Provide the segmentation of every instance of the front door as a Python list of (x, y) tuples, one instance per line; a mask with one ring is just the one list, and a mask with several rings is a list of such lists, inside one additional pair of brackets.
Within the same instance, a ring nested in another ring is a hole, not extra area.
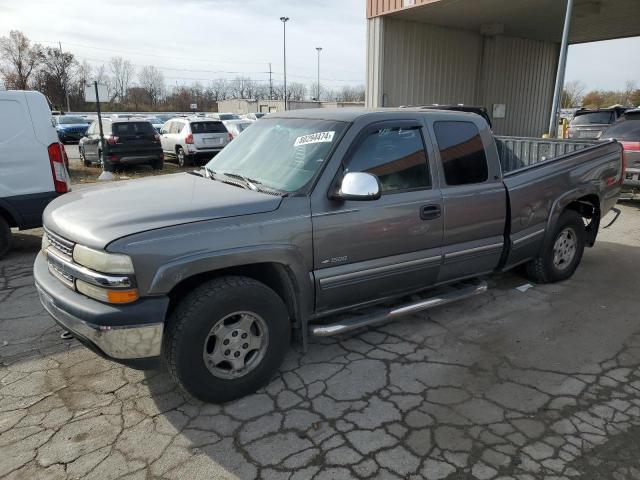
[(316, 308), (318, 312), (353, 306), (384, 297), (397, 295), (429, 286), (436, 281), (441, 259), (441, 244), (443, 231), (442, 202), (439, 190), (433, 187), (432, 174), (425, 151), (422, 128), (417, 121), (375, 123), (361, 132), (346, 155), (334, 184), (338, 185), (345, 172), (368, 172), (376, 175), (381, 182), (382, 196), (376, 200), (364, 201), (332, 200), (329, 195), (314, 196), (312, 202), (313, 239), (314, 246), (314, 276), (316, 288)]

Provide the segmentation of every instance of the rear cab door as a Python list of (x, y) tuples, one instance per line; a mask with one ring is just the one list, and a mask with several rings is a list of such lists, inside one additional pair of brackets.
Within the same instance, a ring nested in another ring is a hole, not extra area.
[(492, 135), (486, 123), (480, 116), (472, 114), (438, 112), (430, 115), (429, 131), (436, 147), (444, 212), (443, 261), (438, 278), (439, 283), (490, 273), (498, 266), (503, 252), (507, 207), (507, 193), (502, 181), (500, 164)]

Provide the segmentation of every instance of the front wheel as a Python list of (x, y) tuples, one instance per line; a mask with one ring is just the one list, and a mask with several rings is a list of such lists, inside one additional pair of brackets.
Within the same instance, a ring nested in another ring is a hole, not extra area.
[(583, 219), (577, 211), (567, 210), (560, 215), (556, 225), (551, 239), (543, 248), (540, 254), (526, 265), (528, 277), (539, 283), (551, 283), (568, 279), (573, 275), (581, 260), (586, 242), (586, 233)]
[(283, 361), (290, 340), (290, 323), (286, 307), (278, 295), (264, 284), (250, 278), (230, 276), (208, 281), (190, 292), (180, 303), (169, 318), (164, 339), (163, 356), (169, 371), (178, 384), (195, 397), (206, 402), (220, 403), (236, 399), (251, 393), (268, 383)]
[(4, 217), (0, 216), (0, 259), (4, 257), (9, 251), (11, 247), (12, 243), (12, 238), (11, 229), (8, 223)]

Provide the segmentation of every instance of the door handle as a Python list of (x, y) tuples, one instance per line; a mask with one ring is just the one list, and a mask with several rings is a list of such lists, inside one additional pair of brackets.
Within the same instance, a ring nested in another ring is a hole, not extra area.
[(438, 218), (441, 216), (441, 207), (438, 205), (425, 205), (420, 208), (420, 215), (421, 219), (426, 220), (430, 220)]

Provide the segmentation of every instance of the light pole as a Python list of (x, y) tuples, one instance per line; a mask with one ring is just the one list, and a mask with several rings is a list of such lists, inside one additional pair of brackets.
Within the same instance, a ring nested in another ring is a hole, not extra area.
[(285, 16), (279, 18), (283, 23), (283, 55), (284, 61), (283, 59), (284, 67), (284, 110), (287, 111), (287, 91), (286, 68), (286, 23), (289, 19), (289, 17), (283, 17)]
[(316, 99), (319, 103), (320, 99), (320, 52), (322, 51), (322, 47), (316, 47), (317, 52), (318, 54), (318, 58), (317, 63), (318, 61), (317, 76), (317, 95)]

